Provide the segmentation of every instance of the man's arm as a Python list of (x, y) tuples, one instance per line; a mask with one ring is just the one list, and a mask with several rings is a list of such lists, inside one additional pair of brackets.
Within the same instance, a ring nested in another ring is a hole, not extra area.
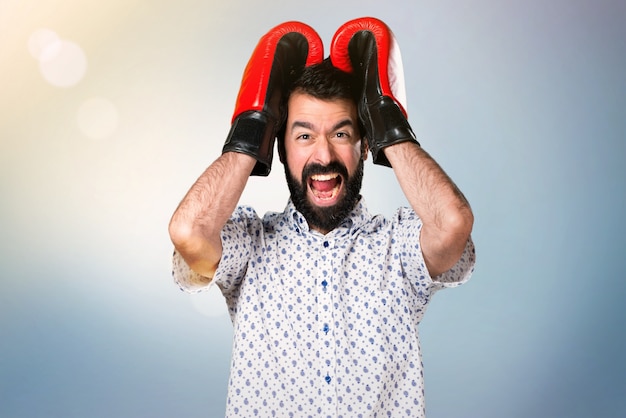
[(450, 269), (460, 258), (468, 241), (473, 225), (473, 214), (469, 204), (462, 193), (432, 157), (418, 145), (412, 142), (404, 142), (384, 148), (385, 154), (392, 166), (395, 174), (404, 193), (413, 209), (421, 219), (423, 224), (420, 236), (420, 241), (426, 265), (431, 276), (434, 277)]
[(243, 191), (257, 160), (249, 155), (235, 152), (226, 152), (207, 168), (189, 190), (175, 211), (169, 223), (169, 233), (175, 248), (193, 271), (207, 278), (207, 283), (213, 277), (222, 255), (221, 230), (233, 212)]

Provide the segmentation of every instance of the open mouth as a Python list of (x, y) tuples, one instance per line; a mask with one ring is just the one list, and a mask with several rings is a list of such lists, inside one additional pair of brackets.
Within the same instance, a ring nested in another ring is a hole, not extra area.
[(308, 185), (314, 197), (321, 203), (331, 203), (338, 197), (343, 181), (341, 175), (336, 173), (330, 173), (326, 174), (319, 174), (313, 175), (309, 178)]

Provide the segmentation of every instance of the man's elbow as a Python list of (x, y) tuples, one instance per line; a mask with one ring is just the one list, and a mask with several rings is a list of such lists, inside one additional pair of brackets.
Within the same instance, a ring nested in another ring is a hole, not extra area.
[(170, 237), (175, 249), (182, 257), (190, 268), (199, 274), (209, 279), (213, 277), (217, 269), (221, 255), (221, 243), (218, 236), (217, 241), (212, 243), (203, 236), (198, 234), (191, 225), (182, 222), (171, 220), (168, 229)]
[(444, 249), (443, 253), (447, 254), (447, 268), (450, 268), (459, 260), (465, 249), (473, 228), (474, 218), (472, 211), (469, 207), (464, 207), (457, 211), (452, 215), (448, 217), (447, 224), (444, 231), (441, 244)]
[(444, 231), (448, 241), (448, 245), (454, 245), (455, 242), (463, 248), (472, 231), (474, 222), (474, 216), (471, 209), (467, 204), (451, 210), (446, 214), (445, 221), (445, 226), (441, 229)]
[(180, 249), (186, 247), (191, 240), (193, 228), (189, 224), (182, 222), (174, 216), (170, 221), (168, 228), (168, 232), (171, 240), (175, 248), (180, 251)]
[(464, 235), (468, 239), (473, 229), (474, 221), (474, 216), (472, 211), (469, 206), (463, 206), (459, 211), (458, 219), (456, 227), (459, 234)]

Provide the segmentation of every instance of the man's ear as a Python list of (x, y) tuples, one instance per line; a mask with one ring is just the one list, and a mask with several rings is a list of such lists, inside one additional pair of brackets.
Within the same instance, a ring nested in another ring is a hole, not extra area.
[(369, 148), (368, 141), (366, 137), (362, 137), (361, 142), (362, 140), (362, 146), (361, 144), (362, 152), (362, 158), (365, 162), (367, 160)]

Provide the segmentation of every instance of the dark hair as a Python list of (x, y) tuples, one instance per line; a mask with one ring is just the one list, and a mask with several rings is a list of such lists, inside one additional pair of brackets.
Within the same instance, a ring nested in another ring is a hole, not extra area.
[[(326, 58), (322, 62), (304, 68), (300, 75), (292, 84), (282, 104), (283, 114), (285, 115), (280, 128), (277, 133), (278, 143), (282, 161), (283, 157), (283, 146), (288, 108), (287, 104), (290, 96), (295, 92), (306, 94), (322, 100), (344, 99), (353, 101), (357, 106), (360, 99), (360, 92), (357, 86), (354, 76), (339, 69), (332, 64), (330, 58)], [(361, 135), (364, 135), (365, 131), (360, 117), (358, 117), (358, 128)]]
[(304, 93), (323, 100), (340, 99), (344, 99), (353, 100), (356, 104), (359, 98), (355, 93), (354, 78), (351, 74), (345, 72), (335, 67), (328, 57), (320, 63), (304, 68), (300, 76), (292, 85), (288, 96), (295, 91)]

